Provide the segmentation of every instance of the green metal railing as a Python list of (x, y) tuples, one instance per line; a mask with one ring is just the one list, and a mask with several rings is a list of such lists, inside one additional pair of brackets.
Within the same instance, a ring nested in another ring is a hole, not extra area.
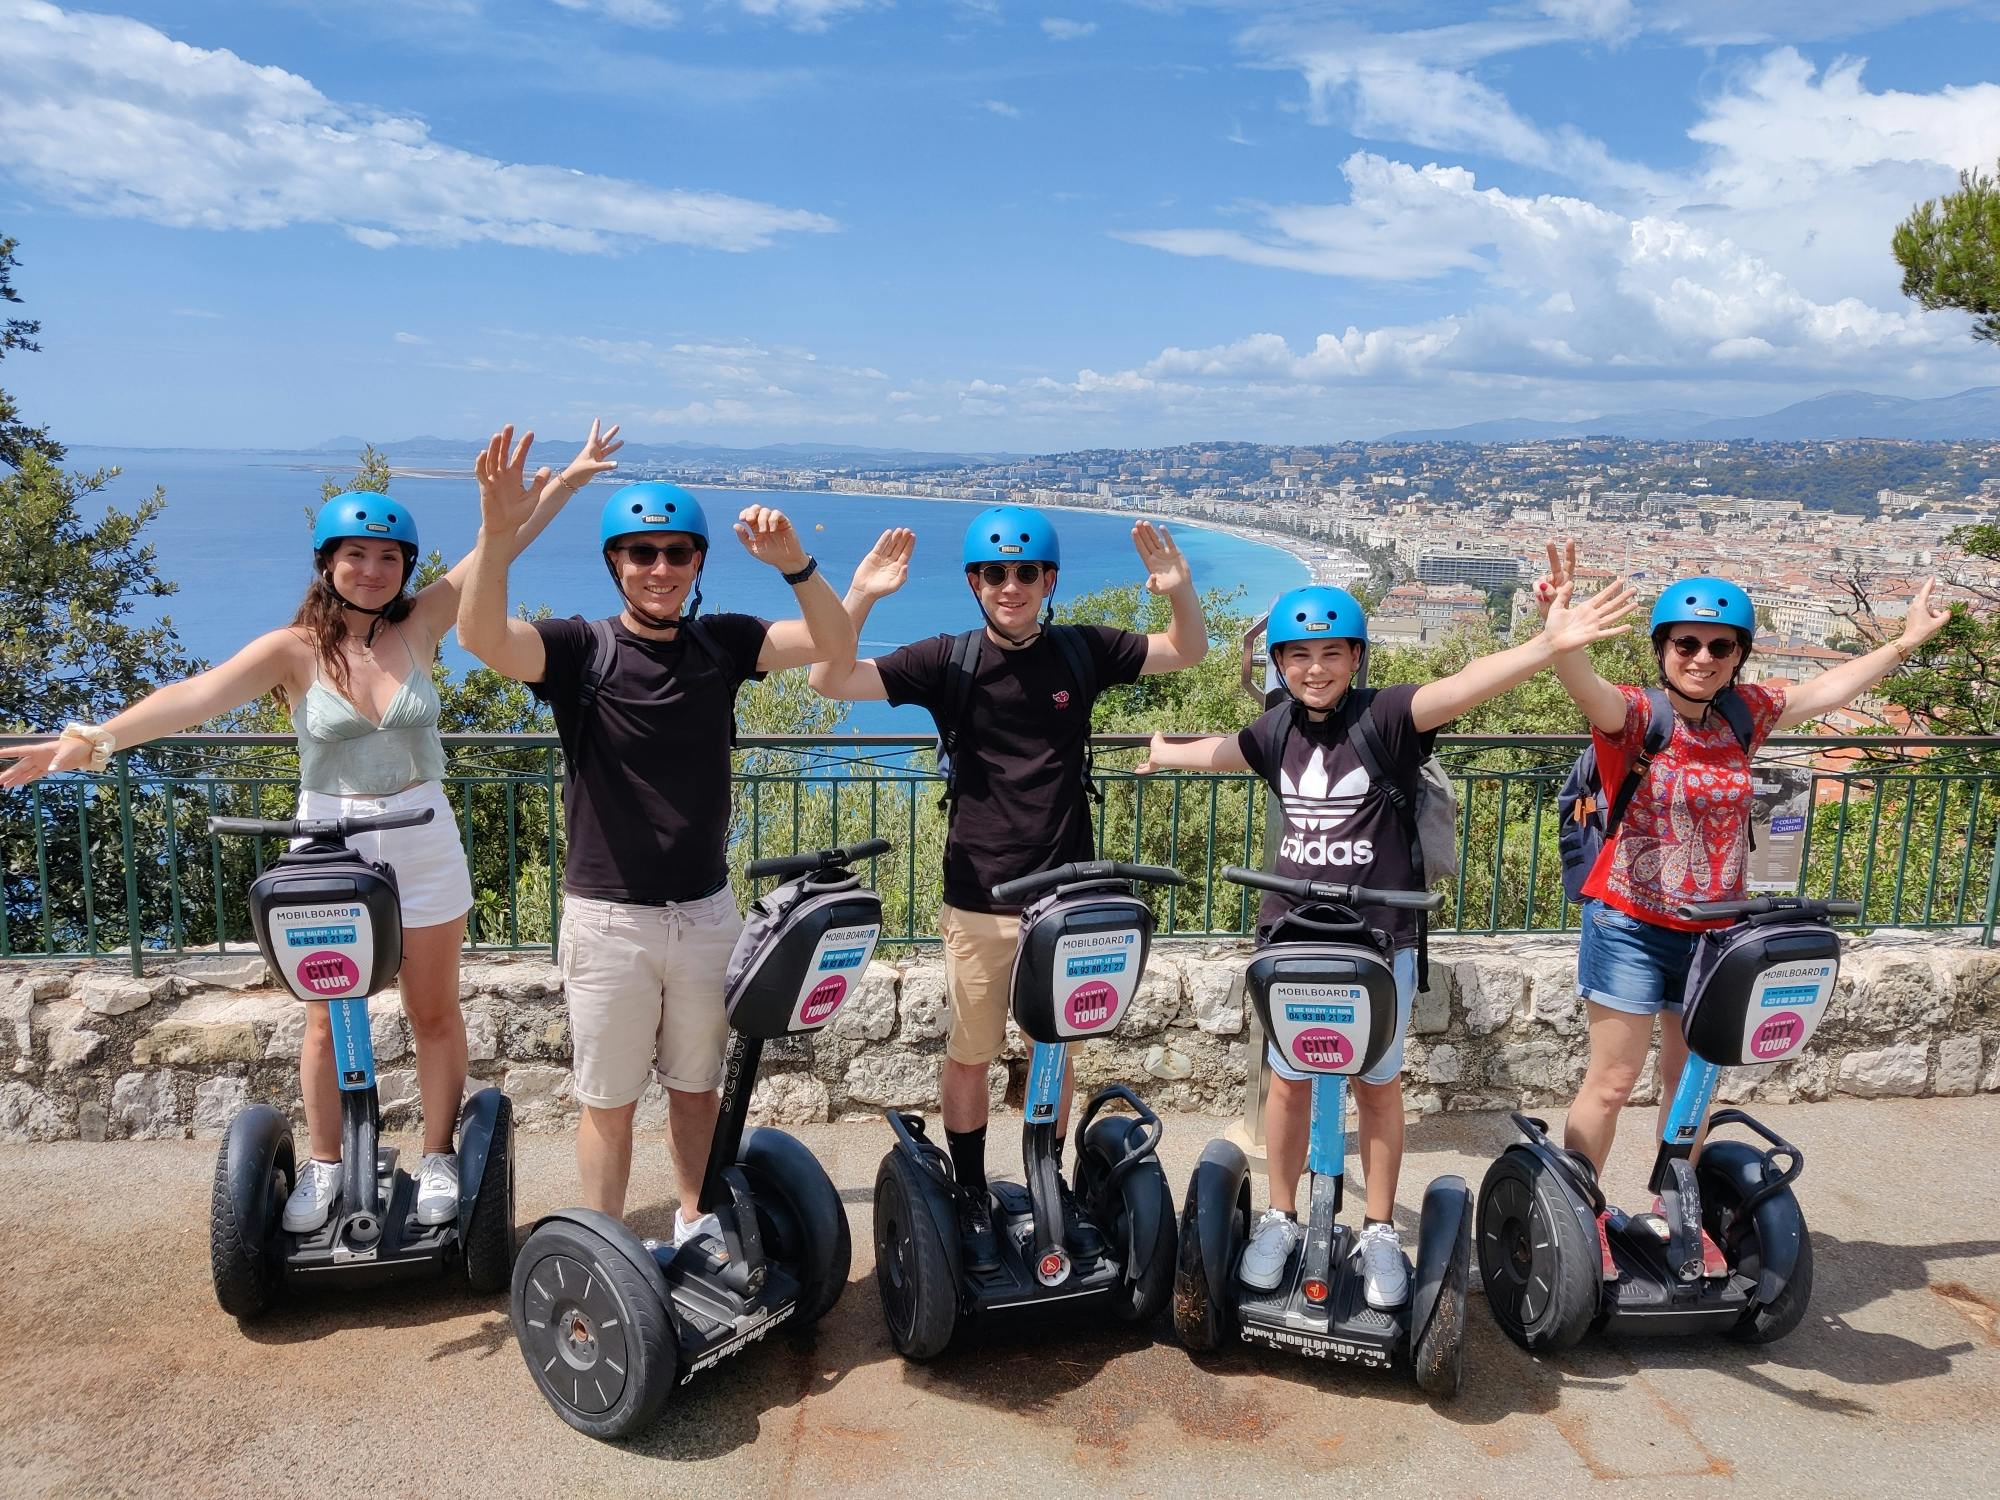
[[(288, 817), (296, 799), (296, 759), (290, 737), (185, 735), (119, 754), (105, 774), (58, 776), (0, 796), (0, 851), (5, 854), (0, 960), (122, 953), (140, 973), (145, 955), (248, 948), (243, 891), (276, 850), (268, 841), (214, 838), (205, 827), (212, 814)], [(1763, 759), (1812, 766), (1812, 812), (1796, 890), (1863, 901), (1862, 925), (1973, 929), (1991, 945), (2000, 911), (2000, 739), (1775, 737)], [(885, 902), (885, 940), (906, 946), (935, 942), (945, 820), (925, 738), (854, 735), (745, 738), (735, 761), (730, 866), (740, 896), (748, 897), (742, 867), (754, 858), (879, 835), (895, 846), (868, 869)], [(1555, 798), (1582, 737), (1445, 736), (1438, 748), (1460, 791), (1460, 878), (1450, 885), (1437, 931), (1504, 933), (1571, 929), (1577, 914), (1561, 893)], [(1094, 745), (1100, 797), (1091, 806), (1100, 854), (1179, 867), (1193, 884), (1153, 896), (1163, 935), (1221, 937), (1249, 931), (1256, 910), (1249, 894), (1216, 878), (1223, 864), (1265, 864), (1271, 798), (1250, 775), (1175, 773), (1139, 778), (1131, 770), (1146, 742), (1142, 736), (1099, 736)], [(472, 864), (476, 897), (467, 944), (480, 949), (552, 951), (559, 933), (563, 762), (554, 736), (447, 735), (446, 793)]]

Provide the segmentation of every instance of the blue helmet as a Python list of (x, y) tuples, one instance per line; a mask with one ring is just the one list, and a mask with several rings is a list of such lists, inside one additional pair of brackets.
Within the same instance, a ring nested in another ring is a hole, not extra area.
[(1267, 620), (1266, 639), (1268, 648), (1299, 641), (1347, 639), (1367, 642), (1367, 619), (1358, 601), (1344, 589), (1327, 585), (1314, 585), (1289, 590), (1274, 601)]
[(1675, 581), (1666, 588), (1653, 608), (1648, 634), (1657, 632), (1661, 627), (1679, 623), (1698, 623), (1730, 626), (1754, 636), (1756, 628), (1754, 608), (1746, 592), (1739, 586), (1725, 579), (1707, 576), (1700, 576)]
[(1060, 545), (1053, 525), (1038, 511), (1025, 507), (1006, 505), (987, 508), (974, 517), (966, 531), (963, 549), (963, 565), (967, 570), (990, 562), (1041, 562), (1052, 568), (1060, 568)]
[(406, 506), (385, 494), (356, 490), (340, 495), (326, 502), (316, 514), (312, 548), (317, 554), (335, 541), (352, 538), (394, 541), (402, 547), (408, 561), (413, 563), (418, 553), (418, 535), (415, 521)]
[(709, 532), (704, 511), (698, 499), (681, 486), (661, 481), (645, 481), (622, 486), (608, 497), (601, 512), (600, 547), (607, 550), (618, 538), (636, 533), (670, 531), (686, 533), (695, 537), (704, 552), (709, 544)]

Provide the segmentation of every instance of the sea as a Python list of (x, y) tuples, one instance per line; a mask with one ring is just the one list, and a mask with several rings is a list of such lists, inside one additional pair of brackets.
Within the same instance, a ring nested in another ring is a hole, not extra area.
[[(190, 652), (216, 663), (257, 634), (288, 622), (310, 578), (310, 519), (325, 479), (351, 479), (354, 457), (318, 452), (127, 449), (71, 446), (67, 468), (121, 470), (100, 495), (125, 510), (162, 488), (167, 505), (145, 532), (160, 575), (180, 588), (141, 618), (169, 617)], [(780, 492), (697, 488), (715, 537), (703, 583), (704, 608), (780, 617), (797, 613), (793, 593), (771, 569), (752, 560), (727, 531), (728, 522), (751, 503), (779, 507), (794, 521), (838, 593), (883, 529), (901, 525), (917, 532), (910, 581), (873, 610), (860, 645), (861, 655), (881, 654), (915, 638), (974, 627), (979, 620), (957, 563), (964, 528), (981, 503), (823, 492)], [(558, 614), (610, 615), (619, 602), (596, 548), (599, 507), (613, 485), (600, 480), (571, 503), (510, 571), (513, 602), (548, 607)], [(1307, 566), (1283, 548), (1216, 530), (1176, 524), (1171, 529), (1190, 562), (1197, 588), (1239, 589), (1246, 612), (1261, 612), (1276, 594), (1309, 581)], [(1058, 599), (1145, 579), (1130, 537), (1132, 519), (1102, 512), (1065, 510), (1055, 516), (1065, 551)], [(398, 475), (391, 490), (416, 516), (423, 545), (454, 561), (471, 549), (478, 525), (477, 487), (468, 475)], [(847, 724), (862, 733), (929, 733), (930, 721), (922, 709), (856, 704)], [(448, 669), (461, 673), (475, 663), (449, 636), (443, 651)], [(567, 450), (535, 455), (556, 464), (569, 456)]]

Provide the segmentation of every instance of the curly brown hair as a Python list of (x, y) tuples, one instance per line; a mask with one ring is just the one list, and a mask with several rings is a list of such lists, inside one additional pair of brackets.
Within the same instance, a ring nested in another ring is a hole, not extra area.
[[(351, 680), (347, 659), (340, 647), (347, 634), (343, 604), (331, 585), (329, 573), (332, 547), (327, 548), (315, 557), (315, 574), (290, 625), (303, 630), (314, 646), (322, 671), (343, 696), (350, 696)], [(384, 608), (378, 620), (396, 624), (408, 617), (415, 603), (407, 588), (415, 570), (406, 556), (403, 591)], [(280, 707), (290, 713), (292, 706), (283, 685), (273, 688), (273, 695)]]

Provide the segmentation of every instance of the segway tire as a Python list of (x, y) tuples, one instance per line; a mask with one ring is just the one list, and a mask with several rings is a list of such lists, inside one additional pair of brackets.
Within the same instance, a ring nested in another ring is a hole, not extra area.
[(935, 1357), (949, 1345), (957, 1319), (958, 1288), (940, 1235), (957, 1232), (957, 1224), (939, 1225), (922, 1169), (910, 1162), (901, 1147), (887, 1152), (877, 1174), (874, 1203), (877, 1284), (886, 1323), (894, 1346), (908, 1359), (923, 1360)]
[(469, 1289), (475, 1294), (488, 1295), (508, 1290), (515, 1257), (515, 1175), (510, 1100), (504, 1095), (500, 1098), (478, 1190), (467, 1222), (462, 1250), (464, 1272)]
[[(1792, 1332), (1805, 1317), (1813, 1288), (1814, 1265), (1810, 1232), (1789, 1188), (1784, 1188), (1776, 1201), (1789, 1209), (1798, 1224), (1799, 1242), (1791, 1271), (1778, 1295), (1768, 1304), (1753, 1304), (1726, 1334), (1735, 1341), (1751, 1344), (1770, 1344)], [(1744, 1197), (1739, 1179), (1716, 1165), (1724, 1159), (1724, 1151), (1711, 1147), (1717, 1163), (1710, 1163), (1708, 1151), (1696, 1164), (1706, 1223), (1711, 1233), (1719, 1229), (1724, 1210), (1733, 1215)], [(1754, 1221), (1744, 1226), (1735, 1268), (1756, 1277), (1762, 1271), (1763, 1256)]]
[[(1222, 1142), (1211, 1142), (1191, 1177), (1183, 1200), (1178, 1236), (1173, 1296), (1173, 1318), (1177, 1339), (1192, 1352), (1213, 1351), (1232, 1341), (1236, 1334), (1235, 1307), (1229, 1299), (1230, 1281), (1251, 1233), (1247, 1162), (1233, 1147), (1219, 1152)], [(1221, 1300), (1213, 1296), (1203, 1245), (1202, 1218), (1205, 1205), (1208, 1212), (1226, 1214), (1222, 1262), (1215, 1279), (1226, 1289)]]
[(1470, 1256), (1470, 1237), (1461, 1233), (1454, 1243), (1438, 1293), (1438, 1300), (1427, 1327), (1420, 1333), (1411, 1350), (1412, 1372), (1416, 1385), (1426, 1395), (1444, 1401), (1458, 1396), (1463, 1380)]
[(756, 1208), (760, 1237), (767, 1255), (792, 1268), (802, 1287), (794, 1324), (810, 1327), (835, 1305), (847, 1285), (852, 1259), (851, 1228), (836, 1189), (819, 1161), (794, 1137), (769, 1127), (748, 1131), (737, 1154)]
[(1585, 1234), (1568, 1188), (1559, 1172), (1526, 1147), (1511, 1147), (1491, 1165), (1481, 1185), (1475, 1229), (1481, 1273), (1489, 1308), (1503, 1331), (1525, 1350), (1536, 1351), (1567, 1349), (1580, 1341), (1596, 1317), (1602, 1294), (1602, 1259), (1599, 1245)]
[(289, 1121), (269, 1105), (255, 1105), (240, 1112), (230, 1123), (218, 1152), (211, 1196), (211, 1271), (217, 1299), (223, 1311), (241, 1319), (255, 1318), (269, 1309), (277, 1294), (281, 1273), (273, 1252), (285, 1204), (295, 1182), (294, 1146)]
[(533, 1232), (516, 1260), (512, 1280), (511, 1313), (517, 1341), (534, 1382), (553, 1409), (572, 1428), (596, 1439), (621, 1440), (647, 1429), (657, 1417), (675, 1384), (678, 1356), (677, 1339), (667, 1308), (655, 1283), (604, 1238), (575, 1222), (552, 1219)]

